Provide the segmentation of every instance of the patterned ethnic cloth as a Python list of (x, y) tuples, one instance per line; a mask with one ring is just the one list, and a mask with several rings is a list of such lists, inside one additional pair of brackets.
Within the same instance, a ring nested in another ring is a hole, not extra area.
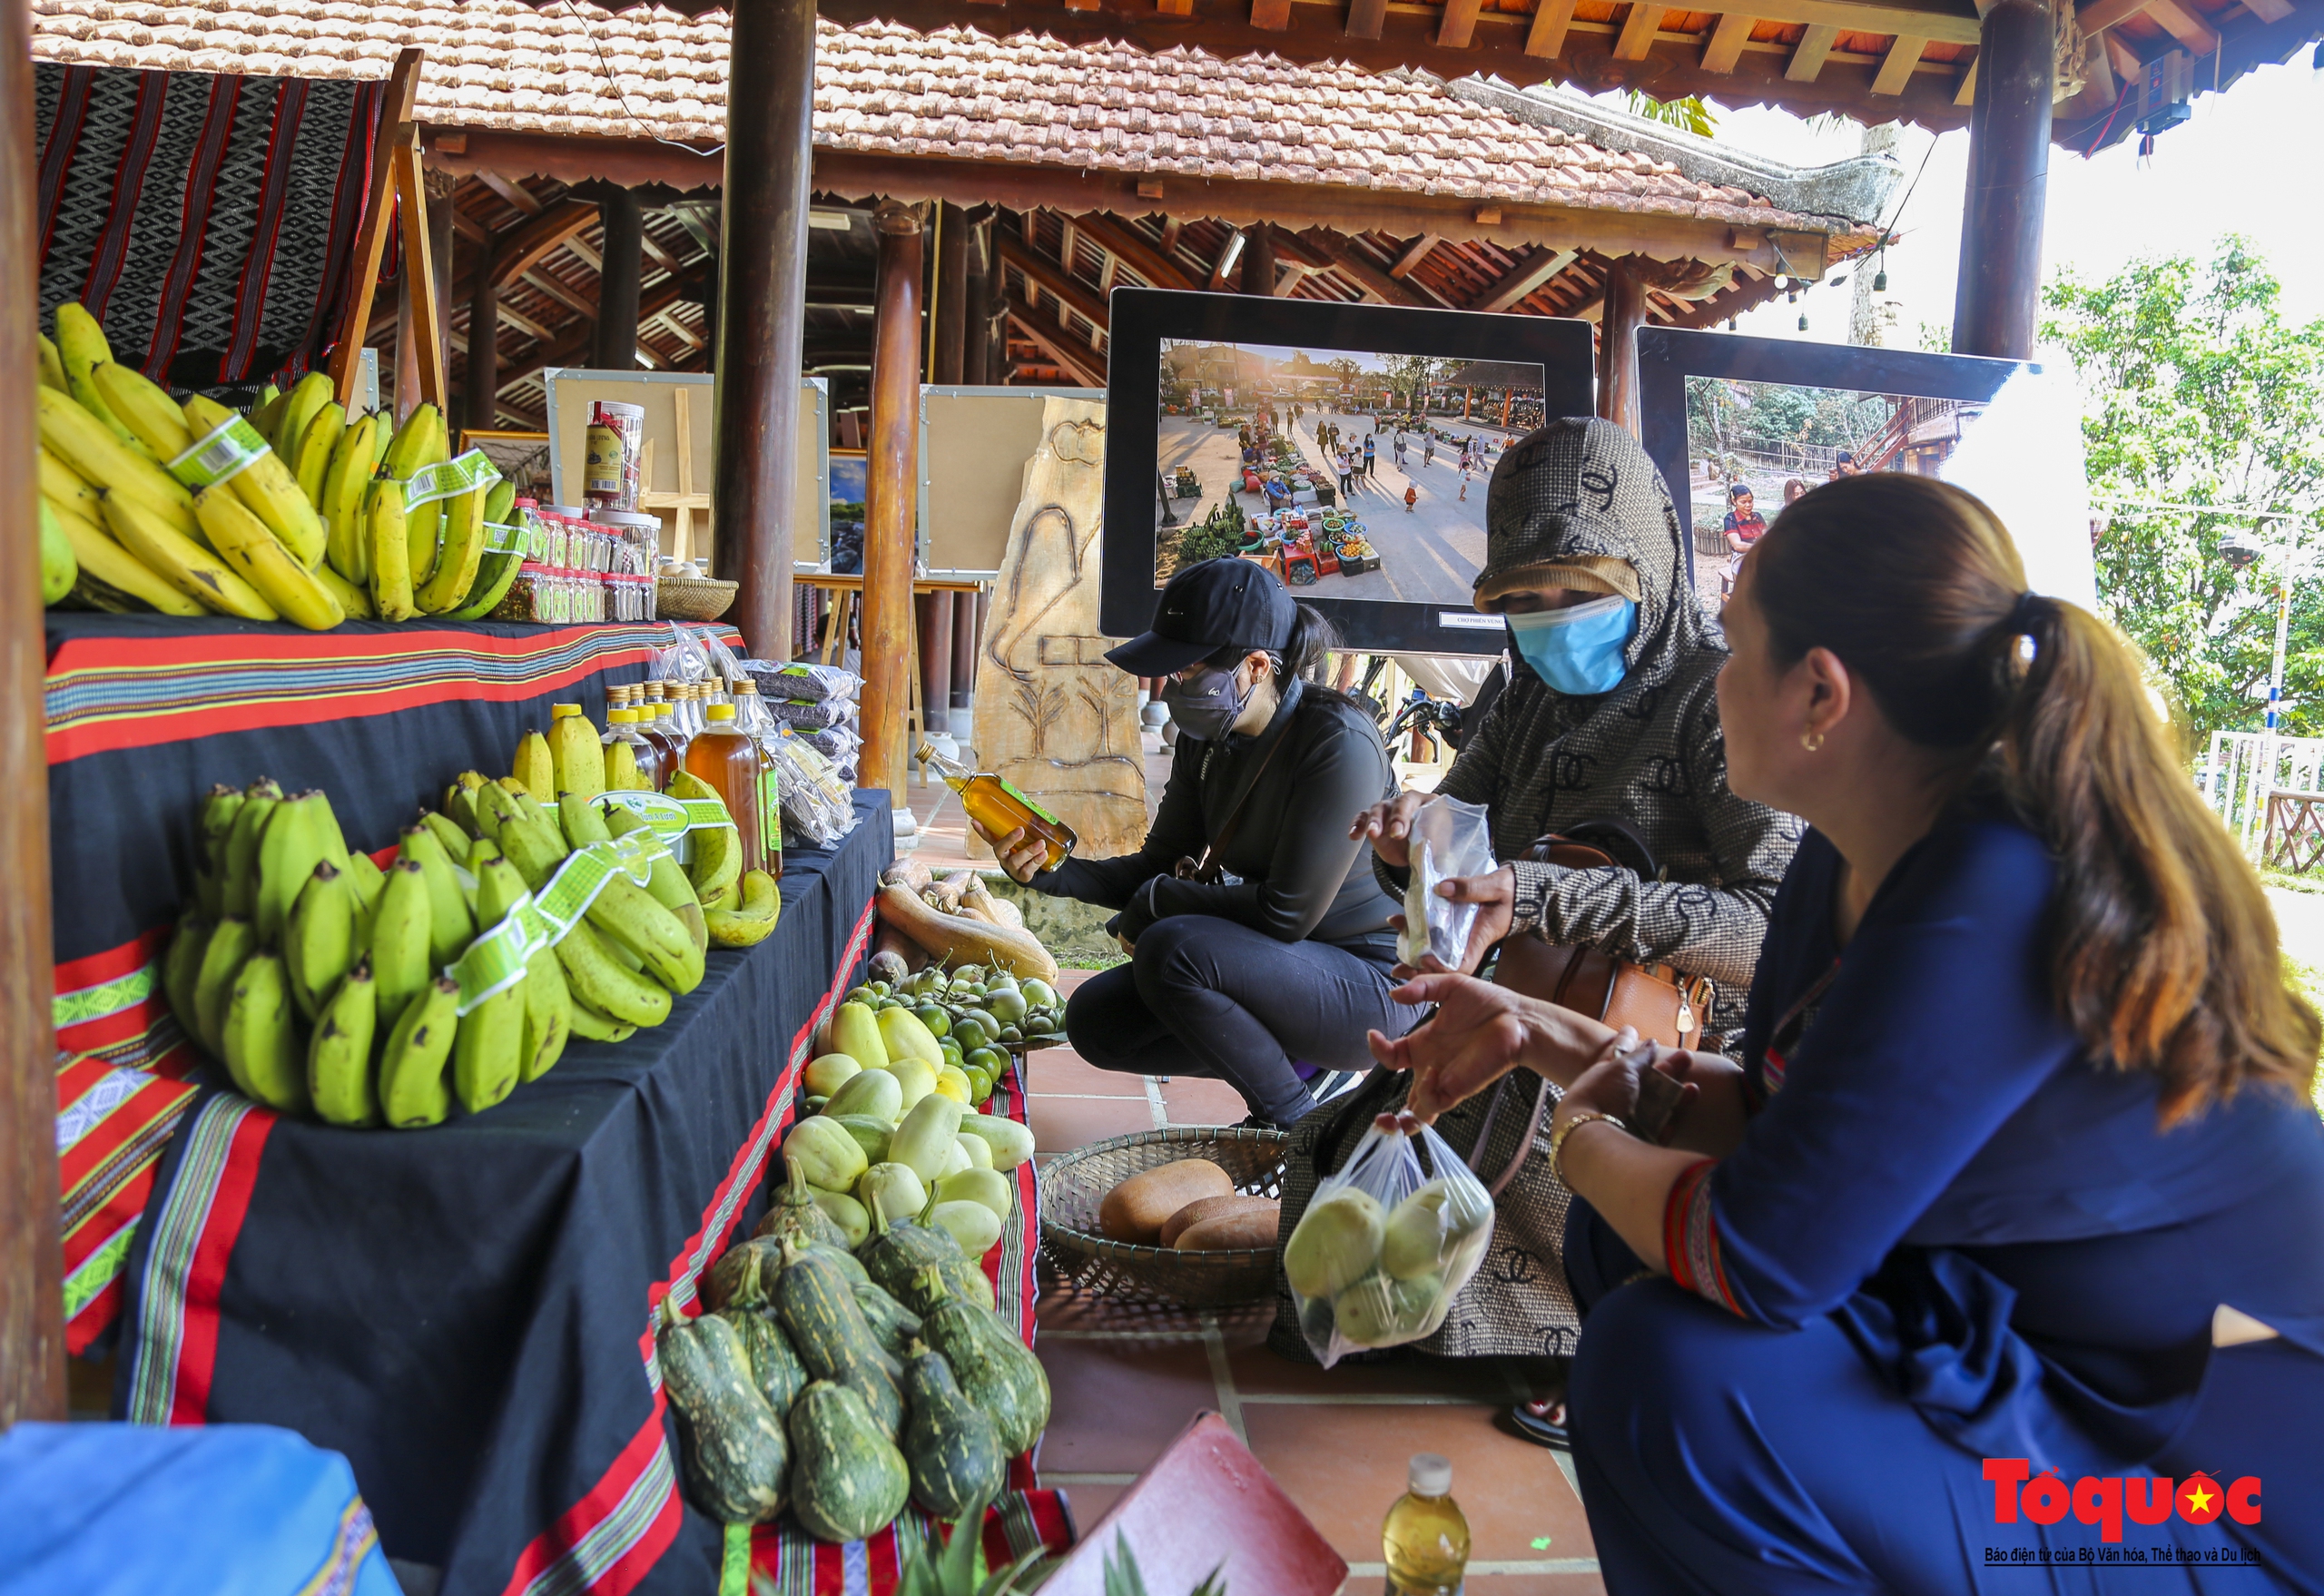
[[(1696, 596), (1685, 540), (1663, 478), (1637, 439), (1618, 425), (1594, 419), (1563, 419), (1528, 435), (1502, 457), (1489, 491), (1487, 576), (1582, 557), (1627, 560), (1640, 576), (1639, 615), (1621, 685), (1601, 696), (1560, 695), (1515, 658), (1512, 683), (1463, 745), (1437, 791), (1491, 809), (1494, 853), (1511, 862), (1541, 834), (1599, 820), (1624, 820), (1646, 841), (1667, 879), (1649, 882), (1627, 867), (1580, 870), (1516, 862), (1516, 929), (1709, 978), (1718, 990), (1708, 1024), (1714, 1041), (1738, 1027), (1775, 892), (1798, 842), (1798, 822), (1730, 793), (1713, 689), (1727, 648)], [(1520, 1148), (1540, 1079), (1520, 1071), (1443, 1118), (1437, 1128), (1488, 1182), (1522, 1152), (1529, 1161), (1499, 1197), (1492, 1248), (1437, 1333), (1416, 1345), (1438, 1356), (1566, 1355), (1573, 1352), (1579, 1324), (1560, 1260), (1570, 1193), (1549, 1167), (1546, 1114), (1527, 1149)], [(1285, 1179), (1283, 1236), (1288, 1236), (1323, 1175), (1340, 1169), (1374, 1115), (1403, 1101), (1406, 1079), (1377, 1070), (1361, 1089), (1297, 1126)], [(1286, 1292), (1269, 1344), (1286, 1355), (1307, 1358)], [(1374, 861), (1384, 887), (1401, 897), (1403, 874)]]

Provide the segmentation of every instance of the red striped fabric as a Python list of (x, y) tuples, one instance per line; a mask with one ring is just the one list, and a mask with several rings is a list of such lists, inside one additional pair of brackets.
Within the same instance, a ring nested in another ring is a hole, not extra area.
[(167, 1423), (185, 1424), (205, 1424), (209, 1393), (215, 1368), (220, 1315), (219, 1302), (231, 1256), (255, 1184), (264, 1145), (278, 1116), (253, 1105), (236, 1126), (187, 1276), (176, 1374)]
[[(133, 130), (116, 167), (115, 192), (129, 195), (140, 194), (166, 107), (169, 85), (166, 74), (151, 74), (140, 85)], [(80, 296), (84, 307), (101, 322), (122, 271), (130, 233), (140, 214), (136, 205), (116, 205), (103, 234)]]
[(153, 344), (142, 367), (149, 379), (162, 379), (177, 352), (186, 301), (200, 266), (208, 232), (218, 171), (232, 132), (243, 78), (222, 74), (212, 81), (208, 98), (208, 109), (197, 150), (184, 189), (182, 226), (179, 243), (167, 274)]

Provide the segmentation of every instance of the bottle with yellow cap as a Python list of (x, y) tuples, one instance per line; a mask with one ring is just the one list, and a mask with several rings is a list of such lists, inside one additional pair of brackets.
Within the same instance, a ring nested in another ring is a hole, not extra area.
[(734, 683), (732, 692), (737, 724), (759, 749), (762, 764), (760, 809), (762, 835), (769, 862), (767, 872), (778, 878), (782, 875), (782, 846), (783, 833), (779, 765), (768, 745), (772, 738), (778, 734), (776, 724), (760, 699), (755, 681), (745, 675)]
[(606, 792), (605, 756), (597, 728), (588, 720), (579, 704), (558, 704), (552, 706), (553, 722), (548, 739), (556, 794), (571, 793), (585, 800), (593, 800)]
[[(608, 710), (608, 725), (601, 739), (606, 762), (606, 779), (609, 791), (625, 787), (642, 790), (655, 790), (667, 783), (662, 751), (642, 734), (639, 710), (625, 704)], [(626, 779), (617, 782), (616, 773)]]
[(754, 741), (737, 725), (733, 704), (708, 705), (704, 730), (688, 742), (683, 768), (710, 786), (722, 799), (737, 829), (743, 870), (769, 870), (761, 822), (761, 752)]

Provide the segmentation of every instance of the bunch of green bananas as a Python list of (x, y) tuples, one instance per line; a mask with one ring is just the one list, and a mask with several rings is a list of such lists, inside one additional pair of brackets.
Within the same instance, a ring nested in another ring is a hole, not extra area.
[[(329, 629), (349, 617), (405, 620), (420, 614), (473, 620), (491, 612), (517, 577), (521, 552), (487, 549), (489, 525), (507, 521), (515, 486), (500, 480), (404, 515), (403, 483), (417, 470), (445, 458), (447, 433), (435, 406), (421, 406), (399, 433), (380, 413), (349, 418), (327, 373), (310, 371), (284, 393), (269, 389), (246, 419), (269, 448), (223, 483), (190, 489), (168, 467), (235, 414), (198, 393), (181, 402), (136, 370), (114, 362), (101, 326), (78, 302), (56, 310), (56, 339), (39, 338), (40, 484), (56, 537), (44, 539), (44, 601), (112, 610), (290, 621), (308, 629)], [(393, 537), (394, 557), (374, 558), (382, 537)]]

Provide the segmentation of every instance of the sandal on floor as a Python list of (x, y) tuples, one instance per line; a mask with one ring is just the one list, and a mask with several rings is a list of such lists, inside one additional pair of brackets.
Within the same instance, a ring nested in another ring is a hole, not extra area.
[(1497, 1426), (1520, 1438), (1541, 1446), (1564, 1451), (1571, 1451), (1562, 1400), (1521, 1404), (1502, 1411), (1496, 1418)]

